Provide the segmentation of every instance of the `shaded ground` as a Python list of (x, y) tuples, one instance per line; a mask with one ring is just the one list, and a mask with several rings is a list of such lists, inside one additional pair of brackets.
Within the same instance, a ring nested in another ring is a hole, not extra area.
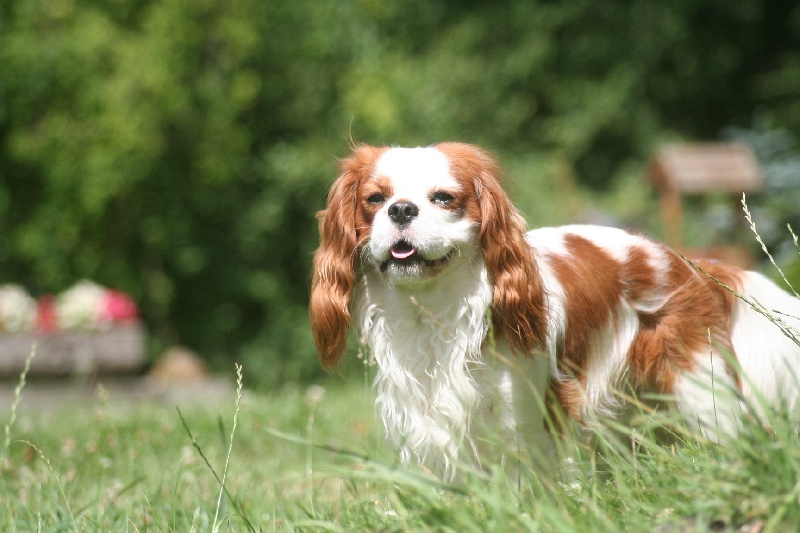
[[(23, 413), (55, 407), (84, 406), (100, 403), (119, 404), (131, 403), (176, 404), (184, 405), (190, 403), (212, 404), (235, 397), (235, 386), (226, 378), (209, 377), (203, 380), (189, 383), (160, 383), (147, 376), (103, 376), (99, 377), (29, 378), (23, 389), (17, 411)], [(0, 383), (0, 419), (6, 418), (15, 399), (15, 390), (18, 385), (18, 380), (2, 379)]]

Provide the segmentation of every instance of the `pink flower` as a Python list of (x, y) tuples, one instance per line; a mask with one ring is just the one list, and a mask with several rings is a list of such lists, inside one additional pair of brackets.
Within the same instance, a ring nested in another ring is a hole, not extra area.
[(55, 303), (55, 298), (51, 295), (44, 295), (38, 300), (37, 305), (38, 307), (36, 329), (41, 333), (46, 334), (52, 333), (58, 330), (58, 326)]
[(135, 320), (138, 316), (138, 310), (134, 301), (126, 294), (117, 290), (107, 289), (105, 295), (105, 299), (103, 303), (103, 308), (101, 312), (101, 320), (111, 322), (129, 322)]

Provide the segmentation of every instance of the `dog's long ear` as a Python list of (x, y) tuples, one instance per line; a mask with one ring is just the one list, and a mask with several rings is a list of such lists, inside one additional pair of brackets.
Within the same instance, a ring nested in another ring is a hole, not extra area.
[(479, 240), (485, 263), (493, 289), (493, 303), (492, 314), (495, 333), (503, 336), (512, 349), (527, 353), (544, 339), (546, 332), (546, 311), (543, 285), (533, 250), (525, 239), (526, 227), (524, 219), (514, 206), (502, 186), (502, 172), (492, 157), (485, 151), (475, 146), (453, 143), (445, 143), (438, 147), (447, 154), (455, 171), (462, 180), (469, 175), (474, 187), (480, 214), (480, 229)]
[(337, 364), (345, 349), (350, 323), (350, 312), (349, 305), (355, 281), (359, 258), (358, 230), (356, 226), (356, 216), (359, 202), (358, 191), (360, 181), (371, 169), (380, 152), (377, 148), (361, 146), (354, 148), (352, 155), (341, 162), (341, 175), (334, 183), (329, 193), (325, 210), (318, 213), (321, 243), (314, 256), (309, 313), (311, 326), (320, 360), (324, 368), (331, 369)]

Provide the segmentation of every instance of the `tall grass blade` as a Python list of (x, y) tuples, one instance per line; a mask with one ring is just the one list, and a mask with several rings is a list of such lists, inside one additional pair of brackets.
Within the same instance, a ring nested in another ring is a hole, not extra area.
[[(767, 256), (774, 267), (779, 273), (786, 284), (796, 297), (800, 298), (800, 297), (786, 277), (782, 269), (778, 265), (769, 251), (766, 245), (763, 241), (758, 231), (746, 201), (746, 195), (743, 193), (741, 201), (745, 215), (745, 217), (748, 222), (752, 232), (753, 232), (757, 241), (760, 245), (763, 251)], [(797, 238), (792, 231), (795, 243), (797, 246)]]
[(218, 518), (223, 499), (223, 493), (226, 493), (225, 485), (230, 459), (232, 452), (234, 437), (236, 431), (240, 406), (242, 386), (242, 366), (238, 364), (235, 365), (237, 376), (237, 393), (236, 404), (228, 450), (226, 456), (218, 499), (217, 506), (215, 513), (212, 531), (216, 533), (219, 528)]
[(180, 409), (175, 406), (184, 429), (191, 441), (192, 446), (196, 449), (202, 459), (220, 485), (220, 496), (218, 500), (214, 521), (214, 527), (213, 531), (217, 531), (219, 527), (217, 523), (218, 515), (221, 504), (221, 497), (224, 492), (228, 500), (233, 506), (238, 516), (244, 523), (248, 530), (254, 533), (256, 530), (244, 513), (239, 502), (230, 494), (225, 484), (225, 478), (227, 471), (232, 450), (233, 438), (237, 424), (241, 398), (242, 380), (241, 366), (237, 364), (237, 394), (236, 407), (230, 443), (223, 472), (223, 477), (220, 477), (212, 465), (199, 444), (195, 435), (193, 434)]
[(36, 344), (32, 344), (30, 355), (26, 358), (19, 382), (14, 391), (14, 400), (11, 407), (11, 413), (9, 421), (5, 426), (5, 433), (3, 451), (0, 457), (0, 470), (4, 467), (6, 460), (8, 451), (11, 441), (10, 435), (16, 420), (17, 409), (21, 399), (21, 393), (25, 386), (27, 374), (30, 368), (30, 364), (36, 353)]

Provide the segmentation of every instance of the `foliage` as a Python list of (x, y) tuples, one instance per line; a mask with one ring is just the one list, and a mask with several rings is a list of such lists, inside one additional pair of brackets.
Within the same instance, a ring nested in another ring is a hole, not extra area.
[(305, 312), (311, 255), (317, 242), (315, 215), (350, 140), (396, 144), (425, 144), (444, 139), (472, 140), (498, 152), (515, 180), (514, 189), (533, 226), (579, 219), (585, 210), (583, 188), (601, 192), (627, 191), (616, 215), (633, 219), (647, 214), (647, 192), (640, 174), (647, 158), (658, 141), (671, 138), (714, 139), (725, 125), (748, 125), (757, 106), (772, 118), (775, 128), (799, 130), (800, 108), (796, 94), (800, 72), (800, 9), (793, 3), (707, 0), (661, 3), (616, 0), (555, 2), (512, 0), (493, 2), (346, 0), (336, 2), (231, 0), (140, 0), (124, 3), (113, 0), (30, 2), (0, 0), (0, 266), (5, 282), (19, 283), (38, 293), (58, 292), (84, 277), (134, 294), (155, 337), (153, 349), (176, 342), (188, 344), (213, 360), (233, 356), (252, 365), (250, 379), (272, 384), (317, 373)]
[(786, 264), (788, 281), (794, 285), (800, 285), (800, 257), (797, 253), (797, 243), (788, 238), (786, 223), (794, 233), (800, 228), (800, 162), (800, 145), (794, 135), (786, 129), (773, 127), (768, 117), (759, 116), (751, 127), (728, 128), (725, 133), (732, 139), (752, 146), (759, 160), (765, 178), (766, 192), (760, 200), (756, 215), (760, 222), (759, 237), (781, 264)]

